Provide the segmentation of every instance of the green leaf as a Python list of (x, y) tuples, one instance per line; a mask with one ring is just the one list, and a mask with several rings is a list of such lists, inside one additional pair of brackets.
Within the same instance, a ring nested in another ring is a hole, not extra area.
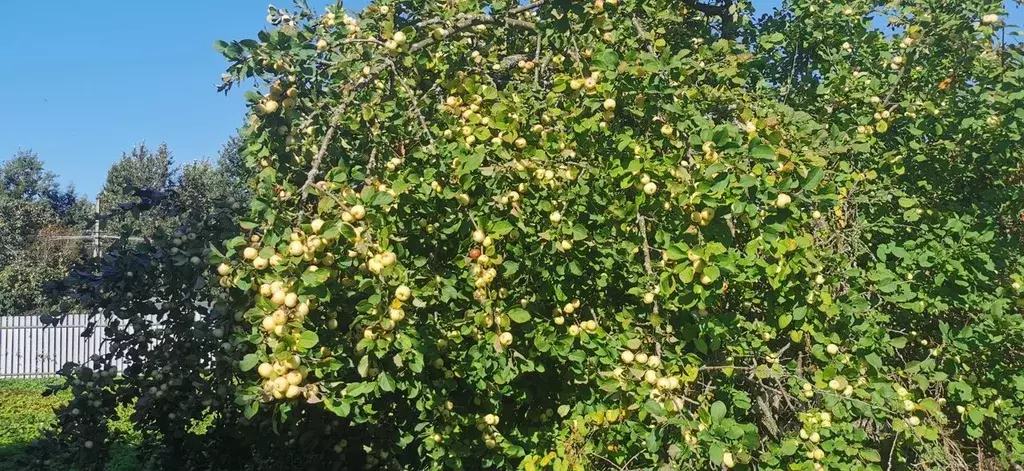
[(873, 449), (862, 449), (859, 454), (862, 459), (869, 462), (881, 462), (881, 457), (879, 452)]
[(658, 444), (656, 432), (656, 429), (652, 429), (648, 434), (646, 440), (647, 449), (650, 453), (654, 453), (659, 449)]
[(557, 412), (560, 417), (564, 417), (568, 414), (570, 410), (570, 406), (568, 405), (562, 405), (557, 408)]
[(595, 54), (593, 61), (593, 65), (597, 68), (608, 70), (613, 70), (618, 66), (619, 60), (619, 54), (614, 50), (610, 49), (606, 49)]
[(806, 191), (815, 189), (820, 183), (824, 177), (824, 172), (820, 167), (815, 167), (809, 171), (805, 182), (804, 183), (802, 188)]
[(720, 275), (720, 270), (716, 265), (711, 265), (704, 268), (703, 274), (709, 277), (712, 281), (716, 281)]
[(514, 227), (510, 222), (503, 220), (494, 221), (490, 226), (489, 232), (496, 235), (501, 236), (505, 235), (512, 231)]
[(669, 260), (679, 260), (683, 259), (687, 257), (687, 247), (683, 245), (679, 244), (674, 244), (666, 247), (666, 255)]
[(314, 331), (307, 330), (302, 333), (298, 343), (300, 347), (307, 350), (313, 347), (318, 344), (319, 340), (318, 336)]
[(649, 400), (644, 404), (644, 408), (647, 412), (656, 417), (661, 417), (665, 416), (665, 409), (661, 404), (653, 400)]
[(776, 155), (773, 149), (766, 145), (755, 145), (750, 151), (751, 156), (756, 159), (763, 159), (765, 160), (774, 159)]
[(484, 159), (484, 155), (480, 153), (475, 153), (469, 155), (462, 159), (462, 164), (458, 173), (459, 175), (463, 175), (475, 170), (480, 167)]
[(534, 345), (537, 349), (537, 350), (541, 352), (545, 352), (549, 351), (551, 346), (546, 337), (542, 335), (538, 335), (534, 337)]
[(778, 319), (778, 325), (780, 329), (784, 329), (788, 326), (789, 326), (792, 320), (791, 316), (787, 314), (782, 314)]
[(979, 409), (975, 408), (968, 413), (969, 418), (974, 424), (979, 425), (983, 422), (985, 417), (983, 412)]
[(365, 355), (361, 357), (357, 366), (357, 370), (358, 374), (362, 377), (366, 377), (368, 373), (369, 367), (369, 357)]
[(881, 371), (883, 367), (883, 364), (881, 359), (877, 354), (873, 353), (869, 353), (864, 357), (866, 362), (875, 368), (876, 370)]
[(721, 445), (717, 443), (713, 443), (709, 448), (709, 452), (710, 458), (713, 464), (720, 466), (722, 462), (724, 455), (724, 450)]
[(319, 269), (315, 271), (307, 271), (303, 273), (301, 278), (305, 287), (313, 287), (320, 286), (330, 278), (330, 270), (323, 269)]
[(522, 308), (517, 307), (509, 310), (507, 314), (511, 320), (517, 323), (524, 323), (530, 320), (531, 316), (528, 311)]
[(898, 203), (902, 208), (911, 208), (917, 205), (917, 199), (912, 198), (901, 197), (903, 198), (899, 198)]
[(245, 418), (250, 419), (255, 416), (259, 409), (259, 402), (254, 400), (246, 405), (244, 412)]
[(713, 423), (716, 423), (720, 421), (724, 418), (727, 412), (727, 407), (723, 402), (719, 401), (715, 401), (710, 408), (710, 412)]
[(394, 391), (396, 385), (395, 382), (387, 372), (381, 372), (378, 378), (378, 384), (382, 390), (386, 392), (390, 392)]
[(242, 371), (249, 371), (255, 367), (256, 365), (260, 363), (260, 358), (256, 355), (251, 353), (244, 356), (239, 365)]

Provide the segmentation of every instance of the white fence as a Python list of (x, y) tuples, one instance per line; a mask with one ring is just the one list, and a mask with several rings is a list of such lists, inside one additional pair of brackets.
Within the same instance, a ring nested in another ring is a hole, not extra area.
[[(95, 318), (97, 322), (90, 336), (82, 337), (89, 323), (87, 314), (70, 314), (59, 325), (53, 326), (44, 325), (37, 316), (8, 316), (0, 317), (0, 378), (22, 378), (54, 376), (59, 369), (67, 362), (85, 363), (93, 354), (103, 354), (108, 352), (108, 345), (103, 340), (105, 326), (101, 315)], [(115, 363), (119, 370), (124, 366)]]

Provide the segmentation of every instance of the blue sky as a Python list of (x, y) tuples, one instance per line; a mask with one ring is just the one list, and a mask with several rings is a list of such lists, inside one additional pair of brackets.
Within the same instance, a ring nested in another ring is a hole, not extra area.
[[(4, 115), (0, 129), (0, 161), (8, 158), (18, 150), (35, 150), (63, 183), (73, 183), (78, 191), (94, 197), (102, 186), (110, 164), (138, 142), (154, 145), (167, 141), (178, 163), (214, 156), (241, 122), (245, 111), (241, 93), (217, 94), (215, 88), (225, 64), (211, 46), (215, 40), (253, 37), (265, 25), (266, 2), (249, 0), (185, 0), (173, 1), (107, 0), (102, 2), (72, 1), (41, 3), (20, 9), (16, 19), (0, 27), (0, 55), (5, 63), (0, 78)], [(754, 0), (759, 12), (779, 4), (780, 0)], [(351, 0), (344, 3), (350, 9), (360, 9), (367, 0)], [(309, 0), (319, 10), (332, 0)], [(276, 0), (278, 5), (289, 5), (291, 0)], [(1010, 21), (1021, 18), (1015, 13)]]
[[(109, 165), (138, 142), (155, 145), (167, 141), (178, 163), (216, 156), (220, 148), (242, 122), (245, 110), (241, 93), (218, 94), (215, 89), (226, 64), (211, 46), (215, 40), (253, 37), (265, 24), (267, 0), (197, 0), (161, 1), (143, 0), (69, 1), (39, 3), (21, 8), (0, 30), (0, 58), (4, 58), (0, 76), (4, 115), (0, 125), (0, 160), (6, 160), (18, 150), (34, 150), (63, 183), (73, 183), (78, 191), (93, 197), (103, 185)], [(333, 2), (326, 0), (310, 0), (310, 4), (318, 8)], [(351, 7), (365, 6), (365, 0), (345, 2)], [(290, 5), (292, 0), (277, 0), (277, 5)]]

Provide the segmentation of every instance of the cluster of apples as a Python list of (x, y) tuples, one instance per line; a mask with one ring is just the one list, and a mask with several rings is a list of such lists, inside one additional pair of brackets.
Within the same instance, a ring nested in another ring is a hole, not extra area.
[(493, 258), (483, 251), (494, 246), (494, 240), (481, 229), (476, 229), (472, 235), (473, 241), (480, 246), (471, 248), (468, 254), (471, 264), (470, 269), (471, 273), (474, 278), (473, 284), (475, 289), (474, 296), (477, 300), (481, 301), (487, 298), (487, 289), (494, 281), (497, 276), (497, 270), (494, 265), (500, 264), (500, 257)]
[(500, 422), (500, 418), (498, 415), (489, 413), (478, 419), (476, 425), (478, 430), (482, 432), (483, 442), (488, 449), (493, 449), (500, 443), (503, 441), (503, 437), (496, 427)]
[[(662, 366), (661, 358), (657, 355), (649, 355), (643, 352), (635, 352), (627, 348), (620, 353), (621, 362), (631, 368), (636, 379), (643, 381), (654, 387), (650, 394), (653, 400), (663, 400), (665, 409), (675, 413), (683, 410), (684, 400), (672, 392), (681, 388), (681, 383), (678, 377), (674, 375), (665, 375), (659, 372)], [(621, 369), (616, 369), (614, 373), (618, 376), (625, 372)]]
[[(490, 126), (491, 118), (485, 114), (484, 99), (480, 94), (473, 94), (465, 102), (461, 96), (452, 95), (447, 97), (441, 107), (445, 111), (457, 117), (457, 123), (454, 129), (445, 129), (442, 134), (446, 139), (460, 139), (468, 146), (472, 146), (478, 142), (478, 135), (491, 136)], [(491, 144), (501, 144), (502, 140), (500, 136), (495, 136), (491, 138)], [(525, 139), (515, 144), (525, 146)]]
[(278, 112), (280, 109), (289, 110), (293, 109), (297, 103), (298, 89), (294, 86), (288, 84), (281, 79), (272, 83), (270, 87), (269, 92), (260, 102), (255, 105), (254, 109), (257, 115), (261, 116), (270, 115)]
[(706, 257), (699, 254), (692, 250), (689, 250), (687, 254), (688, 260), (691, 262), (694, 275), (694, 278), (699, 280), (702, 285), (708, 285), (714, 281), (711, 277), (704, 273), (704, 269), (708, 266), (709, 261)]
[[(563, 325), (566, 321), (566, 317), (574, 314), (580, 309), (581, 303), (579, 299), (575, 299), (562, 306), (556, 306), (553, 310), (554, 317), (553, 320), (556, 325)], [(573, 324), (569, 326), (568, 331), (571, 336), (577, 336), (582, 332), (586, 332), (592, 334), (597, 332), (599, 326), (596, 320), (592, 319), (588, 319)]]
[(292, 355), (283, 361), (264, 362), (259, 365), (257, 370), (259, 375), (264, 379), (263, 390), (268, 394), (276, 399), (293, 399), (302, 394), (305, 389), (301, 386), (309, 371), (301, 363), (301, 358), (297, 355)]
[[(555, 242), (555, 248), (560, 251), (565, 252), (570, 251), (573, 247), (573, 239), (563, 239), (563, 240)], [(563, 220), (563, 216), (560, 211), (556, 210), (549, 213), (549, 220), (552, 224), (556, 226), (560, 224)]]
[(820, 470), (824, 468), (819, 462), (825, 458), (825, 453), (818, 445), (822, 438), (819, 431), (830, 428), (832, 424), (831, 419), (831, 414), (825, 410), (821, 412), (810, 412), (800, 413), (799, 417), (803, 425), (799, 431), (799, 437), (807, 443), (808, 449), (806, 453), (806, 457), (815, 461), (814, 466), (814, 470)]
[[(522, 171), (527, 170), (532, 170), (532, 175), (538, 184), (549, 186), (553, 188), (561, 187), (565, 183), (576, 179), (579, 174), (579, 170), (562, 165), (555, 168), (543, 168), (539, 167), (530, 160), (516, 160), (515, 166), (516, 170)], [(563, 150), (563, 154), (573, 154), (576, 152), (571, 149), (567, 148)]]

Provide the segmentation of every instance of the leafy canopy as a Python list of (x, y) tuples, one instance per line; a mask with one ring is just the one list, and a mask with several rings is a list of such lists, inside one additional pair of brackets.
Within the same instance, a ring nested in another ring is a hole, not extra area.
[[(199, 322), (176, 301), (167, 352), (132, 353), (150, 338), (123, 338), (118, 355), (136, 355), (131, 369), (102, 383), (110, 404), (139, 399), (142, 424), (172, 438), (173, 459), (233, 465), (244, 455), (259, 464), (410, 469), (694, 469), (712, 467), (775, 469), (888, 469), (891, 463), (942, 469), (1006, 465), (1024, 459), (1022, 249), (1022, 51), (1003, 42), (1002, 5), (989, 1), (830, 2), (795, 0), (756, 21), (747, 2), (570, 0), (425, 2), (380, 0), (354, 18), (334, 6), (321, 16), (306, 9), (268, 11), (272, 28), (253, 39), (216, 44), (230, 63), (222, 90), (253, 78), (260, 86), (245, 94), (251, 109), (243, 150), (255, 195), (234, 236), (221, 245), (216, 231), (191, 230), (217, 247), (208, 253), (224, 292), (210, 291), (214, 305)], [(188, 293), (199, 274), (191, 268), (159, 281), (172, 301)], [(199, 444), (190, 441), (189, 421), (217, 413)], [(179, 235), (167, 242), (189, 255), (203, 249)], [(138, 302), (114, 297), (107, 307)], [(64, 436), (79, 445), (85, 433)]]

